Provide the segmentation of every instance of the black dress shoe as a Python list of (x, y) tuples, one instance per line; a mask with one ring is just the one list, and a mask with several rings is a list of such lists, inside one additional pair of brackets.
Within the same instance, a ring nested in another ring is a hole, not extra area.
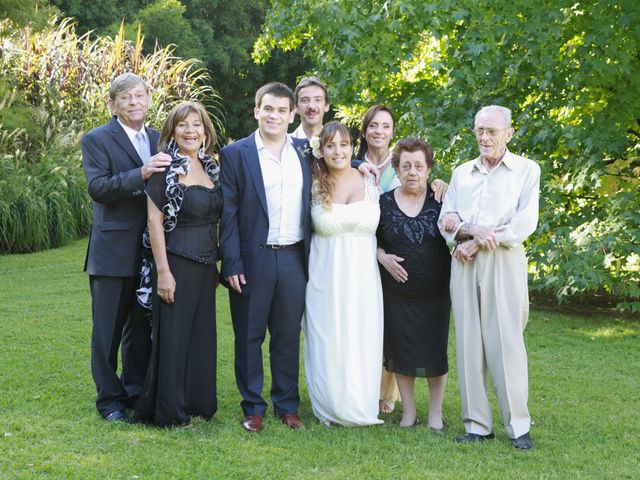
[(518, 449), (525, 450), (529, 450), (533, 448), (533, 443), (531, 438), (528, 432), (518, 437), (511, 440), (513, 446)]
[(457, 437), (456, 440), (457, 442), (462, 444), (479, 442), (492, 439), (495, 437), (493, 433), (486, 435), (482, 435), (471, 433), (467, 433)]
[(129, 422), (129, 418), (124, 411), (120, 410), (118, 410), (110, 413), (104, 416), (105, 420), (109, 422)]

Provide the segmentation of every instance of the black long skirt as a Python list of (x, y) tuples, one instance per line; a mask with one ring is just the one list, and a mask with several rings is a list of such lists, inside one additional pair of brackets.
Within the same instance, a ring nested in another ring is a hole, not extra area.
[[(152, 350), (144, 388), (136, 405), (135, 420), (160, 426), (181, 425), (189, 423), (191, 416), (200, 416), (206, 419), (212, 418), (217, 409), (216, 382), (216, 351), (215, 291), (217, 274), (215, 265), (201, 264), (179, 256), (168, 254), (169, 266), (176, 282), (174, 304), (168, 305), (154, 294), (152, 313)], [(157, 293), (157, 277), (154, 264), (153, 291)]]
[(416, 303), (411, 303), (384, 297), (384, 364), (387, 371), (411, 377), (435, 377), (443, 375), (448, 372), (448, 364), (447, 351), (450, 311), (449, 295), (443, 295), (441, 299), (432, 300)]

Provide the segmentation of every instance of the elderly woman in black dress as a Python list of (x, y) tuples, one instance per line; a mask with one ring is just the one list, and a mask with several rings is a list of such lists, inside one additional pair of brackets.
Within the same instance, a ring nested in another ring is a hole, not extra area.
[[(379, 188), (381, 194), (400, 186), (400, 181), (391, 163), (393, 151), (391, 143), (395, 134), (395, 117), (393, 111), (385, 105), (376, 105), (369, 108), (364, 116), (359, 134), (360, 140), (359, 146), (355, 157), (373, 165), (377, 168), (379, 177)], [(379, 405), (380, 413), (390, 413), (395, 409), (395, 404), (399, 397), (395, 376), (383, 368)], [(430, 186), (439, 202), (443, 200), (448, 184), (442, 180), (434, 179)]]
[(387, 370), (395, 373), (403, 407), (400, 427), (409, 427), (418, 424), (414, 398), (415, 377), (427, 377), (430, 396), (428, 424), (433, 431), (442, 431), (444, 427), (442, 407), (448, 368), (447, 350), (450, 310), (449, 283), (451, 256), (437, 225), (441, 205), (436, 201), (428, 183), (429, 174), (433, 166), (433, 151), (427, 143), (417, 138), (406, 138), (396, 143), (391, 162), (402, 185), (380, 196), (381, 217), (377, 232), (378, 242), (377, 258), (380, 263), (384, 302), (384, 364)]
[(216, 141), (214, 127), (204, 107), (197, 102), (182, 102), (172, 109), (163, 125), (158, 148), (172, 156), (172, 163), (164, 174), (159, 173), (151, 177), (146, 186), (148, 214), (148, 244), (153, 254), (152, 262), (147, 262), (142, 272), (146, 282), (139, 291), (139, 300), (152, 307), (152, 352), (145, 385), (136, 406), (135, 419), (160, 426), (189, 425), (192, 414), (210, 419), (217, 410), (216, 383), (216, 347), (215, 290), (217, 283), (217, 225), (222, 207), (222, 197), (218, 180), (219, 166), (211, 157)]

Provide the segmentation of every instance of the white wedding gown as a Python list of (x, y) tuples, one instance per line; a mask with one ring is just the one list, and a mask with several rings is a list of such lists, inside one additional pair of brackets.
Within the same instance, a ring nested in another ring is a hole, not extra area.
[(305, 315), (303, 322), (305, 369), (309, 395), (314, 414), (322, 423), (334, 423), (348, 426), (380, 424), (378, 417), (383, 331), (382, 293), (376, 254), (376, 230), (380, 216), (377, 187), (365, 178), (365, 199), (351, 204), (333, 204), (329, 211), (319, 204), (312, 205), (311, 214), (314, 227), (309, 262), (309, 281), (307, 285)]

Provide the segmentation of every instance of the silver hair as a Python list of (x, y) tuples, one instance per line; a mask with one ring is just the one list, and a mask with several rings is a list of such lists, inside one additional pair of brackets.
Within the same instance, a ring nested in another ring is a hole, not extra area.
[(475, 115), (474, 121), (477, 121), (478, 116), (489, 111), (495, 111), (499, 112), (502, 116), (505, 124), (505, 128), (511, 128), (512, 124), (511, 122), (512, 118), (511, 110), (505, 107), (497, 105), (491, 105), (482, 107)]
[(124, 73), (112, 80), (109, 90), (109, 96), (110, 100), (114, 101), (119, 93), (124, 92), (136, 87), (138, 84), (142, 84), (149, 95), (150, 93), (150, 88), (146, 81), (138, 75), (131, 73)]

